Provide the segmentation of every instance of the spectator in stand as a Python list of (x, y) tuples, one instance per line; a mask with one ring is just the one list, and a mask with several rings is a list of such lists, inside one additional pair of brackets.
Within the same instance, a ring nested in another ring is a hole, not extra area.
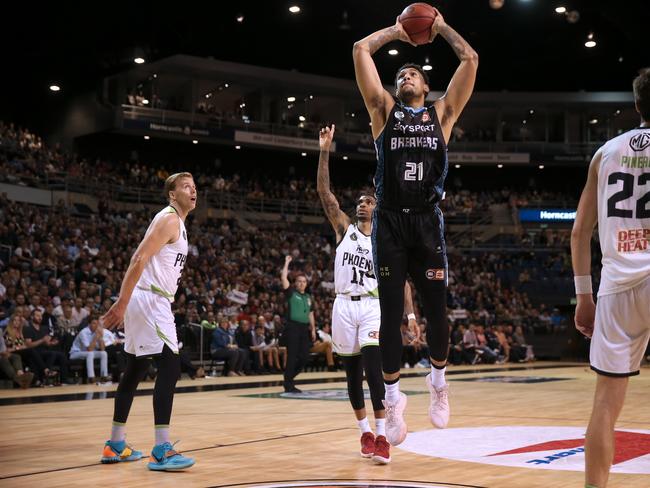
[(94, 359), (100, 359), (100, 379), (98, 384), (111, 384), (108, 374), (108, 354), (106, 351), (106, 342), (112, 343), (114, 341), (113, 334), (101, 326), (98, 315), (92, 315), (90, 319), (88, 327), (83, 328), (76, 337), (72, 345), (70, 352), (70, 360), (76, 360), (80, 359), (85, 360), (87, 373), (87, 382), (93, 385), (96, 381), (96, 377), (94, 367)]
[(26, 389), (31, 385), (34, 375), (30, 372), (25, 372), (23, 369), (22, 359), (20, 355), (16, 353), (16, 346), (9, 348), (5, 344), (4, 336), (0, 333), (0, 370), (5, 376), (13, 381), (21, 387), (19, 388)]
[(251, 349), (253, 345), (253, 337), (254, 333), (251, 329), (250, 321), (243, 319), (239, 321), (239, 325), (235, 332), (235, 340), (240, 350), (245, 355), (243, 370), (245, 374), (250, 374), (251, 370), (251, 356), (253, 356), (253, 368), (256, 372), (260, 370), (260, 364), (255, 361), (256, 355), (252, 354)]
[(211, 345), (211, 355), (213, 359), (226, 360), (227, 366), (227, 371), (226, 376), (244, 376), (243, 369), (246, 358), (244, 351), (240, 349), (234, 341), (234, 337), (229, 334), (229, 323), (227, 319), (222, 319), (213, 333)]
[(333, 352), (333, 345), (331, 335), (325, 331), (325, 333), (319, 328), (316, 333), (316, 339), (313, 343), (309, 351), (310, 353), (321, 354), (325, 356), (328, 371), (336, 371)]
[(53, 336), (54, 332), (47, 328), (42, 323), (43, 315), (39, 309), (35, 308), (31, 313), (31, 320), (28, 325), (24, 330), (25, 343), (26, 347), (34, 350), (33, 358), (42, 358), (43, 363), (37, 365), (39, 375), (42, 381), (45, 376), (56, 378), (56, 373), (51, 369), (55, 363), (60, 367), (60, 382), (72, 382), (68, 374), (68, 362), (63, 352), (58, 348), (59, 344), (59, 340)]

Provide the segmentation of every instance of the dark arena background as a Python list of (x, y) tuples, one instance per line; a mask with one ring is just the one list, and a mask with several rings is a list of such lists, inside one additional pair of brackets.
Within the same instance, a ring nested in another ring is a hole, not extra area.
[[(331, 187), (343, 211), (353, 218), (359, 194), (372, 194), (376, 157), (368, 114), (355, 81), (353, 43), (393, 23), (408, 1), (279, 1), (204, 2), (20, 3), (5, 7), (1, 34), (2, 89), (0, 112), (0, 330), (9, 349), (0, 352), (0, 486), (395, 487), (584, 487), (584, 440), (598, 375), (589, 368), (590, 341), (574, 328), (575, 294), (570, 246), (572, 225), (592, 156), (606, 141), (640, 125), (631, 82), (649, 63), (650, 4), (646, 1), (556, 0), (433, 0), (446, 21), (478, 52), (480, 62), (474, 91), (448, 141), (448, 171), (442, 203), (449, 268), (447, 302), (451, 418), (447, 429), (434, 429), (427, 416), (429, 364), (421, 299), (414, 290), (416, 328), (404, 321), (401, 389), (408, 397), (406, 442), (391, 448), (391, 464), (379, 465), (359, 455), (359, 430), (348, 400), (343, 360), (327, 343), (334, 298), (335, 237), (318, 195), (319, 128), (337, 124), (330, 161)], [(168, 204), (162, 188), (168, 175), (191, 171), (197, 190), (196, 209), (185, 220), (189, 249), (172, 308), (180, 348), (181, 376), (176, 385), (170, 433), (178, 451), (197, 460), (193, 468), (173, 474), (146, 469), (153, 438), (152, 394), (159, 366), (154, 360), (137, 390), (127, 425), (128, 443), (145, 454), (140, 462), (101, 464), (102, 448), (110, 436), (115, 394), (126, 363), (123, 329), (106, 330), (107, 373), (88, 374), (86, 361), (69, 357), (77, 336), (116, 302), (128, 265), (153, 216)], [(615, 432), (615, 452), (608, 487), (650, 487), (650, 352), (645, 352), (640, 375), (632, 378)], [(283, 391), (287, 307), (280, 276), (287, 255), (293, 256), (288, 277), (306, 276), (319, 339), (295, 382), (301, 393)], [(423, 66), (431, 81), (427, 104), (442, 96), (459, 62), (449, 44), (441, 36), (418, 48), (397, 40), (382, 46), (373, 56), (383, 85), (393, 93), (397, 68), (410, 61)], [(215, 356), (215, 338), (224, 329), (244, 359), (238, 366)], [(602, 263), (596, 231), (592, 243), (592, 274), (596, 291)], [(253, 347), (256, 325), (265, 339), (263, 354)], [(34, 344), (34, 322), (49, 337)]]

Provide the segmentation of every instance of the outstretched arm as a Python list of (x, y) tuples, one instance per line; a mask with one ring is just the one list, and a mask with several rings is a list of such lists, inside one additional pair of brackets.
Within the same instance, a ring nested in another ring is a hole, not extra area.
[(591, 288), (591, 251), (590, 247), (593, 231), (597, 222), (597, 205), (598, 169), (602, 155), (599, 150), (592, 160), (589, 169), (587, 181), (580, 199), (571, 236), (571, 255), (574, 274), (576, 278), (576, 291), (577, 303), (574, 320), (576, 328), (587, 337), (592, 337), (595, 317), (595, 305)]
[(288, 289), (290, 285), (288, 278), (288, 270), (289, 264), (292, 260), (292, 256), (288, 255), (285, 258), (285, 263), (281, 272), (281, 278), (283, 289)]
[(444, 95), (434, 103), (439, 118), (445, 141), (449, 141), (452, 129), (473, 92), (478, 65), (478, 53), (468, 44), (466, 40), (445, 22), (439, 12), (432, 27), (433, 36), (440, 34), (451, 46), (460, 61), (460, 63), (451, 80)]
[(355, 43), (353, 49), (353, 57), (356, 80), (371, 119), (373, 136), (377, 138), (383, 129), (390, 111), (393, 107), (394, 101), (392, 97), (383, 87), (372, 56), (378, 50), (387, 43), (398, 39), (413, 44), (400, 23), (396, 20), (396, 24), (378, 31)]
[(329, 164), (329, 152), (335, 129), (335, 125), (333, 123), (331, 129), (327, 127), (322, 128), (320, 132), (319, 139), (320, 152), (317, 179), (317, 190), (325, 212), (336, 234), (336, 243), (340, 242), (346, 230), (350, 223), (350, 218), (341, 210), (338, 202), (335, 196), (330, 189)]

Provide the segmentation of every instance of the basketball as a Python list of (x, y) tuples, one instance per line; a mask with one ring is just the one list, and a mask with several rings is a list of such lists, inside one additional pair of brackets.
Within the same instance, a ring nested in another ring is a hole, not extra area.
[(437, 15), (437, 11), (431, 5), (424, 3), (415, 3), (406, 7), (400, 15), (398, 19), (413, 42), (419, 45), (428, 43), (430, 35), (431, 27)]

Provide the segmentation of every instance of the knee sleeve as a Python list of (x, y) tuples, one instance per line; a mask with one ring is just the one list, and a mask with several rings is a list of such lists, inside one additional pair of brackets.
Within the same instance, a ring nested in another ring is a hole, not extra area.
[(180, 374), (180, 360), (179, 355), (174, 353), (166, 344), (161, 354), (157, 358), (158, 372), (154, 389), (153, 402), (155, 425), (169, 425), (171, 415), (175, 386)]
[(417, 291), (419, 295), (423, 313), (427, 320), (426, 338), (430, 357), (437, 361), (443, 361), (447, 360), (449, 339), (449, 327), (447, 321), (446, 307), (447, 289), (444, 281), (437, 281), (425, 280), (420, 276), (415, 281)]
[(363, 373), (362, 358), (359, 354), (355, 356), (346, 356), (342, 357), (346, 372), (347, 386), (349, 399), (353, 409), (358, 410), (365, 408), (365, 403), (363, 389)]
[(404, 283), (397, 285), (384, 286), (380, 285), (380, 297), (381, 317), (379, 338), (381, 355), (381, 363), (384, 372), (390, 374), (399, 372), (401, 366), (402, 346), (402, 340), (400, 328), (404, 306)]
[(145, 376), (148, 370), (150, 361), (149, 357), (137, 357), (133, 354), (125, 353), (126, 359), (126, 367), (124, 373), (117, 389), (114, 405), (114, 414), (113, 421), (121, 423), (125, 423), (129, 414), (135, 392), (139, 383)]
[(381, 355), (378, 346), (366, 346), (361, 349), (363, 360), (363, 364), (367, 381), (369, 388), (374, 411), (384, 410), (383, 401), (385, 397), (385, 386), (383, 380), (381, 366)]

